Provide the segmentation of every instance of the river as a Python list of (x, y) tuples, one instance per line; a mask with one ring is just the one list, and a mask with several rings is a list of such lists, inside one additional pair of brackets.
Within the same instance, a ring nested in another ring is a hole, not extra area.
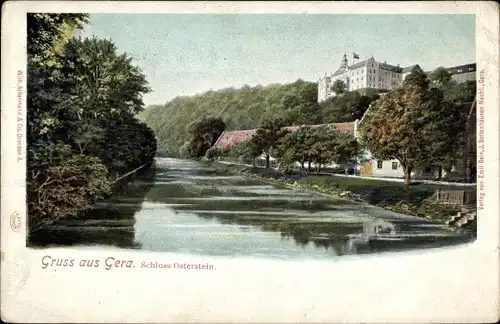
[(366, 204), (328, 197), (321, 194), (277, 187), (241, 176), (224, 173), (199, 162), (179, 159), (157, 158), (155, 169), (135, 183), (122, 195), (109, 201), (98, 203), (89, 211), (79, 217), (60, 220), (42, 231), (29, 242), (30, 247), (70, 246), (114, 246), (119, 248), (218, 256), (280, 259), (284, 260), (305, 259), (328, 259), (344, 255), (409, 250), (438, 247), (467, 242), (469, 237), (449, 227), (420, 218), (396, 213)]

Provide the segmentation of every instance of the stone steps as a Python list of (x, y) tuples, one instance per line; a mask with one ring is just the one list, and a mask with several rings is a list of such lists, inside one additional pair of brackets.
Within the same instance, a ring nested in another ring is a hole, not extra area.
[(446, 225), (450, 225), (458, 227), (462, 227), (465, 225), (470, 221), (471, 221), (475, 220), (477, 216), (477, 212), (476, 210), (472, 210), (472, 208), (464, 208), (463, 211), (459, 212), (449, 220), (446, 223)]

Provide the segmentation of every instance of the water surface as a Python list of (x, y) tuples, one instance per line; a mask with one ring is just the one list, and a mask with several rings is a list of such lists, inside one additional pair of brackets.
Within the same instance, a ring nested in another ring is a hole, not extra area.
[(234, 257), (240, 256), (260, 258), (289, 259), (326, 259), (348, 254), (357, 254), (437, 247), (469, 241), (467, 236), (449, 227), (420, 218), (400, 214), (366, 204), (331, 198), (320, 194), (278, 187), (240, 176), (223, 173), (198, 162), (178, 159), (158, 158), (155, 171), (130, 187), (124, 195), (109, 201), (96, 204), (83, 218), (62, 220), (38, 234), (32, 245), (46, 246), (77, 245), (111, 245), (119, 247), (156, 251)]

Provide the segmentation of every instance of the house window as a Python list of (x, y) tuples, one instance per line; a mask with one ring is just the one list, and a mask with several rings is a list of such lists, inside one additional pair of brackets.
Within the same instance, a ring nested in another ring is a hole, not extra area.
[(397, 170), (398, 164), (397, 162), (392, 162), (392, 170)]
[(377, 169), (382, 169), (383, 165), (383, 161), (381, 160), (377, 160)]

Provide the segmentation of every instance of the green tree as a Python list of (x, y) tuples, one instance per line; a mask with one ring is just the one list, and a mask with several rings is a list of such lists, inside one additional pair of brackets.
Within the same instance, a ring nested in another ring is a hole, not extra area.
[(54, 65), (52, 57), (61, 50), (61, 48), (67, 41), (73, 37), (75, 31), (82, 29), (84, 24), (88, 23), (89, 19), (89, 14), (77, 14), (73, 13), (69, 14), (57, 13), (59, 14), (33, 13), (29, 13), (27, 16), (27, 50), (28, 58), (31, 62), (40, 65)]
[(160, 154), (177, 155), (181, 146), (190, 139), (190, 134), (186, 130), (187, 125), (206, 116), (220, 117), (226, 124), (226, 130), (256, 129), (267, 119), (281, 118), (286, 121), (286, 125), (296, 125), (322, 123), (322, 114), (317, 104), (317, 83), (298, 80), (296, 82), (285, 84), (273, 84), (265, 86), (244, 87), (240, 89), (227, 89), (206, 92), (198, 95), (178, 97), (160, 106), (148, 108), (139, 114), (140, 119), (148, 124), (156, 133), (158, 140), (158, 149)]
[(311, 127), (305, 125), (300, 127), (295, 131), (287, 134), (283, 138), (278, 147), (276, 151), (276, 155), (278, 158), (292, 160), (299, 163), (304, 171), (305, 169), (305, 162), (312, 162), (312, 156), (310, 151), (316, 139), (313, 135), (315, 130)]
[(279, 119), (274, 119), (265, 121), (260, 128), (256, 131), (255, 135), (251, 138), (251, 142), (253, 147), (253, 151), (257, 151), (261, 152), (265, 155), (266, 161), (266, 168), (269, 168), (269, 164), (271, 153), (279, 145), (281, 138), (289, 132), (284, 128), (285, 125), (283, 120)]
[(403, 167), (405, 175), (405, 183), (409, 184), (411, 180), (411, 172), (418, 167), (443, 158), (461, 146), (456, 141), (457, 134), (463, 122), (463, 116), (460, 111), (445, 101), (441, 91), (434, 88), (430, 88), (423, 72), (419, 70), (414, 72), (405, 79), (402, 87), (389, 92), (374, 103), (359, 125), (359, 130), (362, 141), (377, 159), (398, 159)]
[(326, 123), (336, 123), (353, 121), (357, 119), (361, 119), (371, 103), (379, 98), (378, 94), (363, 95), (356, 91), (348, 92), (341, 96), (336, 96), (320, 103), (320, 111), (323, 116), (322, 120)]
[(322, 122), (321, 110), (320, 106), (316, 103), (304, 103), (306, 104), (301, 104), (297, 106), (293, 109), (287, 111), (285, 115), (284, 120), (287, 124), (292, 125), (311, 125), (318, 124)]
[(305, 169), (304, 164), (309, 161), (308, 171), (310, 171), (310, 164), (314, 163), (318, 164), (318, 172), (320, 164), (326, 164), (331, 162), (342, 163), (352, 162), (359, 154), (359, 149), (357, 141), (352, 135), (340, 132), (330, 126), (315, 127), (303, 126), (297, 130), (284, 136), (279, 147), (276, 151), (276, 156), (285, 161), (289, 164), (291, 161), (300, 163), (303, 170)]
[(433, 71), (429, 76), (429, 80), (432, 85), (439, 87), (451, 81), (451, 75), (446, 68), (442, 67), (439, 67)]
[(142, 95), (149, 90), (145, 79), (139, 68), (132, 65), (130, 57), (116, 54), (116, 48), (111, 41), (94, 39), (81, 40), (73, 38), (75, 31), (88, 21), (88, 15), (74, 14), (30, 14), (28, 15), (27, 132), (27, 193), (29, 224), (30, 231), (56, 219), (71, 214), (108, 195), (111, 183), (120, 173), (129, 171), (141, 165), (151, 166), (156, 152), (156, 139), (152, 130), (137, 120), (135, 115), (143, 109)]
[(29, 170), (34, 173), (27, 185), (30, 195), (27, 203), (29, 214), (28, 220), (30, 230), (35, 231), (45, 225), (58, 218), (72, 214), (88, 206), (90, 202), (106, 197), (110, 192), (110, 184), (107, 178), (107, 170), (98, 158), (72, 155), (69, 159), (62, 160), (58, 163), (48, 165), (45, 170)]
[(226, 126), (223, 120), (219, 117), (211, 117), (204, 117), (187, 125), (186, 131), (189, 135), (189, 140), (183, 150), (184, 154), (189, 157), (194, 157), (199, 158), (205, 155), (207, 151), (212, 147), (225, 129)]
[(469, 103), (473, 101), (476, 95), (476, 81), (469, 81), (458, 83), (454, 81), (451, 81), (441, 87), (442, 92), (443, 91), (445, 100), (451, 103), (457, 104), (464, 103)]
[(341, 164), (351, 162), (358, 154), (358, 147), (357, 142), (352, 135), (340, 132), (329, 126), (323, 126), (315, 129), (310, 134), (312, 145), (309, 145), (309, 154), (311, 161), (317, 164), (317, 171), (319, 171), (321, 165), (333, 162)]
[(331, 89), (335, 94), (342, 94), (346, 92), (347, 91), (347, 87), (344, 81), (340, 80), (337, 80), (332, 84)]
[(143, 95), (151, 91), (143, 73), (140, 69), (132, 64), (132, 58), (124, 54), (118, 55), (116, 47), (112, 41), (94, 38), (81, 40), (75, 39), (70, 40), (66, 46), (63, 55), (61, 55), (62, 73), (67, 76), (65, 85), (72, 90), (70, 98), (74, 107), (78, 109), (77, 117), (89, 119), (96, 118), (108, 119), (125, 118), (136, 115), (144, 109)]

